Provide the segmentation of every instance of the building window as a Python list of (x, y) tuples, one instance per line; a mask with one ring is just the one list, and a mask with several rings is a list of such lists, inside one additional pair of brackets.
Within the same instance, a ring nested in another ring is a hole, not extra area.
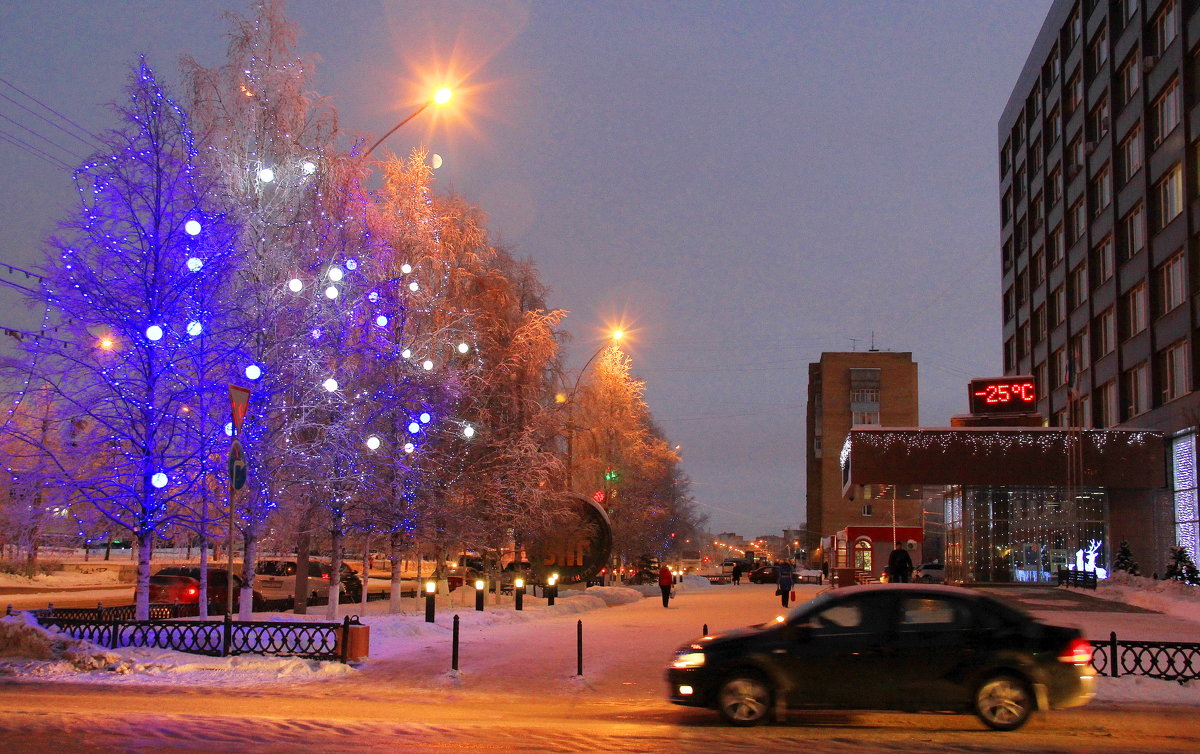
[(1085, 157), (1082, 132), (1079, 132), (1069, 141), (1067, 153), (1069, 166), (1067, 172), (1067, 176), (1068, 180), (1073, 180), (1076, 176), (1082, 172)]
[(1045, 124), (1046, 143), (1048, 146), (1056, 143), (1061, 137), (1061, 120), (1059, 107), (1056, 104), (1049, 112), (1046, 119)]
[(1111, 172), (1107, 163), (1097, 171), (1093, 177), (1090, 186), (1092, 212), (1093, 216), (1097, 216), (1110, 205), (1112, 198), (1112, 181)]
[(1120, 68), (1117, 75), (1116, 90), (1117, 101), (1119, 106), (1123, 106), (1129, 102), (1140, 86), (1140, 72), (1138, 58), (1139, 51), (1135, 48)]
[(1070, 340), (1069, 351), (1071, 361), (1073, 361), (1076, 372), (1087, 369), (1090, 363), (1089, 339), (1087, 330), (1084, 330), (1073, 335)]
[(1015, 369), (1016, 364), (1015, 349), (1015, 342), (1014, 338), (1009, 338), (1005, 340), (1004, 349), (1004, 367), (1006, 372)]
[(1047, 334), (1046, 306), (1044, 304), (1037, 307), (1034, 312), (1032, 318), (1032, 336), (1034, 345), (1039, 343), (1045, 339)]
[(1147, 296), (1147, 284), (1143, 282), (1135, 286), (1123, 297), (1124, 319), (1124, 328), (1123, 337), (1127, 339), (1144, 331), (1148, 325)]
[(1031, 255), (1029, 268), (1031, 289), (1037, 289), (1045, 280), (1045, 255), (1043, 250), (1039, 248)]
[(1113, 240), (1111, 235), (1106, 235), (1099, 243), (1093, 253), (1093, 267), (1098, 285), (1113, 277), (1115, 266), (1115, 254)]
[(856, 403), (878, 403), (880, 396), (879, 388), (860, 388), (851, 390), (850, 395), (851, 402)]
[(1029, 294), (1028, 277), (1028, 270), (1023, 270), (1017, 275), (1016, 288), (1016, 301), (1018, 306), (1024, 304), (1027, 299)]
[(1088, 275), (1088, 267), (1085, 261), (1071, 270), (1069, 292), (1070, 298), (1070, 308), (1073, 309), (1081, 305), (1087, 301), (1089, 288)]
[(1036, 388), (1039, 392), (1047, 387), (1047, 366), (1045, 362), (1040, 362), (1035, 367), (1033, 372)]
[(1039, 192), (1031, 199), (1028, 210), (1029, 226), (1033, 232), (1040, 228), (1043, 222), (1043, 213), (1044, 205), (1042, 193)]
[(1081, 11), (1078, 3), (1071, 13), (1064, 27), (1064, 49), (1068, 50), (1080, 41), (1082, 33), (1082, 28)]
[(1068, 366), (1067, 353), (1065, 349), (1061, 347), (1052, 351), (1050, 362), (1050, 370), (1051, 388), (1056, 388), (1067, 383), (1068, 375)]
[(1161, 55), (1177, 36), (1178, 18), (1177, 6), (1175, 0), (1167, 0), (1152, 22), (1155, 44), (1155, 52)]
[(1179, 79), (1175, 77), (1164, 89), (1163, 93), (1158, 96), (1152, 104), (1153, 132), (1153, 145), (1156, 149), (1174, 130), (1178, 126), (1181, 116), (1181, 108)]
[(1027, 186), (1025, 166), (1021, 166), (1016, 169), (1012, 190), (1014, 202), (1019, 204), (1024, 196)]
[(1005, 321), (1012, 319), (1015, 314), (1015, 298), (1014, 289), (1011, 287), (1006, 289), (1003, 295), (1003, 317)]
[(1011, 165), (1011, 149), (1010, 144), (1007, 140), (1001, 149), (999, 157), (1000, 161), (1001, 178), (1009, 172)]
[(876, 426), (880, 425), (880, 416), (879, 411), (854, 411), (852, 414), (852, 424), (857, 426), (862, 425)]
[(1142, 168), (1141, 130), (1140, 125), (1135, 125), (1119, 146), (1119, 160), (1118, 164), (1120, 184), (1124, 185)]
[(1181, 213), (1183, 209), (1182, 169), (1177, 163), (1156, 185), (1154, 191), (1156, 202), (1156, 230), (1160, 230), (1165, 227)]
[(1107, 31), (1105, 27), (1102, 27), (1095, 36), (1089, 46), (1089, 57), (1091, 69), (1094, 76), (1102, 71), (1108, 59), (1108, 54), (1109, 50), (1107, 40)]
[(1110, 126), (1110, 114), (1109, 105), (1107, 97), (1103, 97), (1089, 114), (1088, 122), (1089, 126), (1090, 141), (1097, 142), (1108, 133)]
[(1139, 0), (1116, 0), (1113, 13), (1115, 18), (1124, 25), (1128, 23), (1133, 17), (1137, 11), (1139, 4)]
[(1054, 289), (1050, 296), (1049, 303), (1050, 313), (1052, 325), (1056, 326), (1062, 323), (1065, 319), (1067, 312), (1065, 286), (1061, 285)]
[(1056, 266), (1061, 263), (1064, 259), (1065, 248), (1063, 227), (1060, 223), (1050, 231), (1047, 236), (1047, 247), (1051, 266)]
[(1160, 359), (1160, 369), (1162, 380), (1162, 399), (1164, 403), (1180, 397), (1190, 392), (1189, 371), (1189, 361), (1186, 341), (1180, 341), (1170, 346), (1162, 352)]
[(1139, 203), (1122, 218), (1119, 223), (1119, 251), (1122, 261), (1130, 259), (1144, 248), (1146, 236), (1143, 205)]
[(1097, 319), (1096, 336), (1096, 350), (1098, 356), (1104, 356), (1110, 353), (1115, 349), (1117, 342), (1117, 331), (1115, 311), (1113, 307), (1109, 307), (1102, 312)]
[(1062, 178), (1061, 167), (1056, 165), (1048, 174), (1047, 182), (1049, 187), (1050, 194), (1049, 205), (1052, 207), (1060, 203), (1062, 199)]
[(1042, 141), (1040, 136), (1033, 140), (1028, 151), (1027, 160), (1029, 168), (1029, 173), (1032, 177), (1041, 171), (1042, 149)]
[(1030, 352), (1030, 342), (1031, 338), (1030, 331), (1030, 324), (1028, 321), (1019, 325), (1017, 339), (1017, 355), (1019, 359), (1027, 356)]
[(1059, 71), (1058, 49), (1056, 45), (1049, 54), (1042, 68), (1042, 75), (1043, 87), (1046, 92), (1050, 92), (1052, 84), (1058, 80)]
[(1074, 417), (1073, 426), (1088, 428), (1092, 427), (1091, 406), (1090, 395), (1083, 395), (1076, 399), (1076, 404), (1074, 410)]
[[(864, 504), (861, 508), (861, 515), (864, 517), (871, 517), (873, 514), (873, 508), (872, 504)], [(857, 544), (856, 549), (857, 551)]]
[(1160, 292), (1158, 312), (1161, 315), (1173, 310), (1184, 303), (1185, 295), (1185, 276), (1184, 263), (1182, 251), (1169, 258), (1158, 270), (1158, 287)]
[(1012, 217), (1012, 211), (1013, 203), (1011, 190), (1005, 192), (1002, 199), (1001, 213), (1002, 215), (1002, 224), (1007, 225), (1010, 221)]
[(1083, 236), (1086, 229), (1087, 219), (1085, 204), (1082, 196), (1069, 209), (1067, 221), (1068, 244), (1072, 245), (1076, 242)]
[(1077, 67), (1068, 80), (1066, 89), (1064, 107), (1068, 118), (1073, 114), (1082, 103), (1083, 97), (1083, 88), (1081, 75)]
[(1147, 363), (1141, 363), (1126, 371), (1123, 376), (1128, 410), (1127, 416), (1131, 418), (1146, 412), (1151, 408), (1150, 401), (1150, 375)]
[(1105, 383), (1097, 388), (1097, 405), (1099, 413), (1099, 424), (1102, 428), (1116, 425), (1120, 421), (1118, 409), (1118, 393), (1116, 380)]

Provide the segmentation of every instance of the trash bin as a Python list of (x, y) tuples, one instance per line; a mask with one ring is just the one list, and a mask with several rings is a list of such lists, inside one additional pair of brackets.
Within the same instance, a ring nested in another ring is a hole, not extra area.
[(335, 652), (342, 656), (343, 642), (346, 642), (346, 650), (343, 657), (346, 662), (358, 662), (367, 658), (369, 654), (369, 626), (360, 624), (352, 624), (344, 627), (338, 635), (335, 647)]
[(852, 568), (838, 568), (834, 569), (835, 577), (835, 586), (838, 587), (854, 586), (857, 582), (856, 577), (856, 569)]

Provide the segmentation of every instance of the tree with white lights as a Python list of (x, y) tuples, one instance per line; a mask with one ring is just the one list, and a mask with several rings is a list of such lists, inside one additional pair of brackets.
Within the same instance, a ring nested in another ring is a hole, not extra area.
[(246, 449), (251, 479), (236, 508), (244, 549), (241, 617), (248, 617), (259, 537), (288, 480), (283, 470), (294, 461), (287, 453), (287, 437), (299, 396), (312, 388), (294, 381), (318, 355), (312, 332), (320, 327), (325, 262), (319, 252), (320, 234), (311, 224), (318, 218), (327, 156), (334, 154), (335, 114), (308, 94), (309, 70), (294, 54), (296, 28), (283, 17), (282, 1), (257, 2), (253, 19), (230, 14), (231, 38), (226, 65), (210, 69), (185, 59), (192, 90), (192, 109), (201, 136), (203, 164), (222, 181), (222, 190), (236, 210), (241, 231), (237, 244), (238, 265), (231, 281), (245, 335), (239, 367), (241, 381), (253, 390), (241, 439)]
[(103, 138), (104, 148), (74, 174), (81, 204), (54, 241), (40, 290), (34, 296), (57, 328), (54, 337), (27, 339), (22, 346), (34, 368), (33, 385), (45, 385), (64, 420), (57, 445), (27, 430), (18, 439), (45, 451), (54, 464), (54, 479), (74, 500), (87, 502), (116, 525), (131, 532), (139, 547), (136, 613), (141, 620), (148, 617), (149, 566), (153, 537), (176, 520), (212, 471), (194, 417), (207, 386), (194, 367), (228, 346), (207, 328), (224, 317), (219, 290), (225, 278), (230, 236), (220, 207), (211, 204), (211, 193), (196, 164), (192, 135), (184, 111), (164, 94), (144, 60), (132, 73), (128, 100), (116, 108), (123, 125)]

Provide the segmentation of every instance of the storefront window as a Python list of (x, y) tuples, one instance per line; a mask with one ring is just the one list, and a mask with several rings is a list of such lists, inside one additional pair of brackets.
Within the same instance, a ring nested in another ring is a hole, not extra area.
[(864, 540), (857, 540), (854, 545), (854, 567), (858, 570), (873, 572), (873, 560), (872, 545), (870, 541)]

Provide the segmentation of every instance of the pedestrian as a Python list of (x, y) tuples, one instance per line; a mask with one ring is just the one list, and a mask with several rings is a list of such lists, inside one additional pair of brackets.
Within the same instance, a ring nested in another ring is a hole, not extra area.
[(793, 586), (793, 569), (789, 562), (785, 561), (777, 564), (777, 571), (778, 575), (777, 584), (777, 592), (781, 597), (782, 607), (787, 608), (789, 605), (790, 594)]
[(662, 595), (663, 608), (667, 608), (671, 596), (671, 592), (673, 585), (673, 576), (669, 568), (665, 564), (660, 567), (659, 574), (659, 584)]
[(735, 585), (740, 585), (743, 570), (741, 562), (739, 561), (734, 564), (732, 571), (732, 583)]
[(890, 583), (908, 583), (913, 569), (913, 564), (907, 549), (902, 542), (896, 542), (896, 546), (889, 556), (887, 571)]

